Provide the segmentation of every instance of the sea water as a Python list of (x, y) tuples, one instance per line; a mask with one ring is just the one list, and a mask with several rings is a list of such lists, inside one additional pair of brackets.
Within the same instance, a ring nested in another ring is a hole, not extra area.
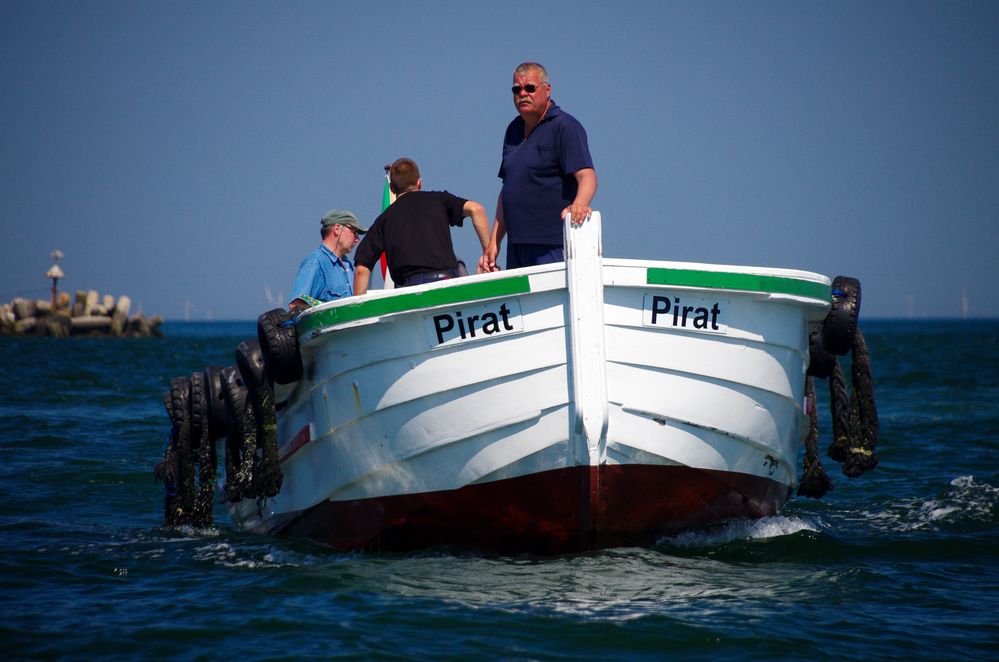
[[(836, 488), (820, 501), (794, 497), (779, 517), (731, 522), (662, 539), (652, 548), (625, 548), (551, 558), (487, 555), (438, 550), (402, 554), (338, 553), (305, 542), (236, 532), (219, 506), (214, 527), (199, 529), (163, 527), (163, 488), (151, 476), (169, 433), (161, 398), (171, 377), (187, 375), (210, 364), (232, 365), (235, 344), (256, 334), (254, 322), (166, 323), (164, 339), (0, 338), (0, 640), (7, 659), (208, 658), (249, 660), (302, 657), (548, 659), (996, 659), (999, 642), (999, 321), (866, 321), (862, 326), (870, 349), (881, 424), (880, 467), (852, 481), (825, 459)], [(827, 405), (822, 404), (823, 449), (829, 440)], [(826, 382), (816, 384), (824, 404)]]

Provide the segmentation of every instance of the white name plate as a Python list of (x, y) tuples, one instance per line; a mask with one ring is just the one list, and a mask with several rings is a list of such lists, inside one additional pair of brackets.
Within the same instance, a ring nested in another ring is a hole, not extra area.
[(462, 343), (494, 338), (498, 336), (523, 332), (523, 324), (521, 310), (518, 300), (498, 300), (480, 304), (472, 304), (456, 309), (441, 311), (425, 317), (425, 327), (430, 348), (447, 347)]

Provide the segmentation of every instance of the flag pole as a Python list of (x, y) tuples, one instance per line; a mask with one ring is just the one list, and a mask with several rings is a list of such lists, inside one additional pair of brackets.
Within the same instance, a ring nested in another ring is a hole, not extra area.
[[(387, 164), (384, 166), (385, 174), (381, 210), (383, 212), (396, 200), (396, 196), (391, 190), (389, 182), (389, 172), (392, 164)], [(395, 285), (388, 271), (387, 260), (386, 254), (383, 252), (380, 258), (381, 271), (385, 289), (393, 289)]]

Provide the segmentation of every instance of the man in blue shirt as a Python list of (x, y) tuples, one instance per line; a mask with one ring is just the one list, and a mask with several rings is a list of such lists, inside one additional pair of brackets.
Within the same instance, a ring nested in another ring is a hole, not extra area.
[(504, 138), (502, 163), (499, 172), (503, 182), (489, 245), (480, 261), (479, 271), (497, 271), (496, 259), (504, 236), (509, 235), (506, 268), (512, 268), (563, 261), (563, 218), (569, 213), (573, 224), (582, 224), (591, 214), (590, 203), (597, 189), (597, 179), (588, 147), (586, 132), (576, 119), (560, 109), (551, 98), (551, 85), (545, 68), (538, 63), (524, 62), (514, 72), (512, 91), (519, 116), (509, 124)]
[(292, 292), (292, 300), (289, 304), (289, 309), (294, 310), (307, 307), (317, 302), (324, 302), (353, 295), (354, 266), (347, 256), (351, 252), (367, 229), (360, 224), (353, 213), (347, 210), (333, 209), (321, 218), (321, 245), (301, 262)]

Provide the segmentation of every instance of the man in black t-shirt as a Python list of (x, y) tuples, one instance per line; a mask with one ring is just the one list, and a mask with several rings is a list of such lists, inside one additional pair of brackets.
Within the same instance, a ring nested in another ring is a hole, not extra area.
[(445, 191), (422, 191), (422, 182), (417, 164), (409, 158), (400, 158), (389, 167), (389, 187), (398, 197), (373, 223), (355, 252), (354, 295), (364, 294), (368, 288), (371, 271), (384, 251), (390, 274), (397, 287), (411, 286), (458, 276), (458, 265), (450, 233), (451, 226), (462, 226), (464, 218), (470, 217), (484, 252), (489, 242), (489, 222), (482, 204), (455, 196)]

